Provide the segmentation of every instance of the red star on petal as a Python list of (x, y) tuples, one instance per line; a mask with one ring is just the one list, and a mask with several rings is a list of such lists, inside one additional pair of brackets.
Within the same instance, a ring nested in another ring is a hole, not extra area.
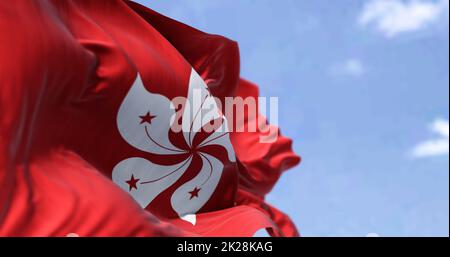
[(151, 124), (152, 118), (153, 120), (156, 116), (151, 115), (150, 112), (147, 112), (147, 114), (140, 116), (139, 117), (141, 120), (140, 124), (148, 123)]
[(199, 197), (199, 193), (201, 189), (201, 188), (194, 187), (196, 188), (192, 191), (188, 193), (192, 196), (190, 196), (190, 200), (191, 200), (195, 197), (199, 198), (197, 197)]
[(141, 179), (135, 179), (133, 174), (130, 179), (131, 180), (126, 181), (127, 184), (129, 184), (129, 190), (130, 192), (133, 188), (137, 190), (137, 182)]

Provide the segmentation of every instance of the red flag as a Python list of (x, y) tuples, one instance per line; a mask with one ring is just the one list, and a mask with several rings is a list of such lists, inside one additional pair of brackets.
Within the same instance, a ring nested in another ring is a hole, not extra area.
[[(292, 152), (290, 140), (280, 136), (272, 143), (261, 143), (257, 139), (264, 132), (230, 132), (223, 110), (216, 100), (236, 96), (257, 96), (256, 87), (239, 78), (239, 55), (236, 43), (219, 36), (209, 35), (162, 16), (133, 2), (101, 0), (97, 1), (18, 1), (0, 4), (0, 30), (9, 37), (2, 38), (0, 49), (0, 109), (3, 114), (0, 118), (0, 159), (0, 235), (41, 235), (62, 236), (72, 232), (84, 236), (154, 236), (167, 235), (250, 236), (262, 228), (270, 228), (273, 235), (297, 236), (295, 227), (286, 216), (264, 202), (264, 197), (272, 188), (284, 170), (298, 164), (299, 158)], [(244, 126), (253, 121), (266, 124), (266, 120), (256, 114), (246, 113)], [(196, 98), (196, 93), (200, 98), (200, 105), (187, 107), (187, 103)], [(173, 122), (180, 122), (181, 131), (172, 130)], [(211, 123), (212, 130), (205, 129)]]

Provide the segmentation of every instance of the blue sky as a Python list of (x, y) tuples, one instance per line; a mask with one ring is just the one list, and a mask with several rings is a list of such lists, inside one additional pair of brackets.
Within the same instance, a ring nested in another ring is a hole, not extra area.
[(268, 197), (268, 201), (290, 214), (304, 236), (366, 236), (369, 232), (383, 236), (449, 236), (449, 124), (449, 30), (448, 0), (351, 0), (329, 1), (297, 0), (175, 0), (170, 1), (140, 1), (156, 11), (209, 33), (224, 35), (238, 42), (241, 50), (242, 76), (260, 85), (262, 96), (279, 96), (280, 125), (284, 134), (294, 139), (295, 149), (303, 158), (302, 164), (286, 173), (275, 189)]

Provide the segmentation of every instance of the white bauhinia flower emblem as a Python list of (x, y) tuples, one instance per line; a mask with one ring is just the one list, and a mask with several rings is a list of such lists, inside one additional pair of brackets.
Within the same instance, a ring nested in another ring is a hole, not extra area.
[[(203, 149), (205, 146), (218, 145), (224, 147), (227, 151), (227, 157), (230, 162), (236, 162), (235, 155), (229, 136), (226, 118), (222, 115), (214, 99), (209, 92), (203, 79), (192, 68), (187, 99), (189, 103), (185, 105), (182, 118), (182, 136), (187, 146), (183, 149), (172, 143), (169, 134), (175, 115), (175, 109), (171, 101), (163, 95), (151, 93), (145, 88), (139, 74), (120, 107), (117, 118), (118, 130), (125, 141), (136, 149), (162, 157), (177, 155), (181, 156), (180, 161), (172, 165), (159, 165), (143, 158), (134, 157), (123, 160), (114, 167), (112, 174), (113, 181), (123, 189), (130, 193), (133, 198), (140, 204), (142, 208), (146, 208), (156, 197), (180, 179), (184, 173), (188, 171), (195, 155), (201, 158), (202, 166), (199, 173), (192, 179), (177, 188), (171, 197), (171, 206), (179, 217), (195, 225), (196, 219), (195, 214), (203, 207), (213, 194), (220, 180), (224, 167), (223, 162)], [(221, 120), (220, 127), (216, 127), (204, 140), (194, 140), (196, 134), (200, 132), (205, 125), (215, 120)]]

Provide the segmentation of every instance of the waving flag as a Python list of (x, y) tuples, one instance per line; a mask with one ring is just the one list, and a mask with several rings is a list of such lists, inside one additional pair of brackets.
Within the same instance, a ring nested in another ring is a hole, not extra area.
[[(237, 44), (223, 37), (207, 34), (167, 18), (134, 2), (104, 0), (80, 1), (15, 1), (11, 3), (0, 3), (0, 29), (5, 36), (0, 40), (0, 152), (0, 235), (39, 235), (62, 236), (73, 233), (83, 236), (190, 236), (252, 236), (258, 229), (267, 228), (273, 236), (297, 236), (298, 232), (287, 216), (264, 202), (264, 197), (271, 190), (283, 171), (297, 164), (300, 159), (291, 151), (291, 141), (279, 134), (278, 128), (269, 126), (264, 117), (247, 110), (241, 123), (244, 128), (251, 123), (261, 124), (274, 130), (277, 138), (270, 143), (258, 141), (264, 131), (233, 132), (219, 102), (227, 97), (258, 97), (257, 87), (239, 77), (239, 55)], [(178, 131), (173, 129), (174, 123), (181, 127)]]

